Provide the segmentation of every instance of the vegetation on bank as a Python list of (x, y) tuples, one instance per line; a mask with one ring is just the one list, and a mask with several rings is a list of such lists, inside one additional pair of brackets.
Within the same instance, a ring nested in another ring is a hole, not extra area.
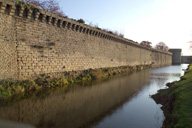
[(0, 101), (15, 95), (23, 93), (32, 93), (38, 90), (49, 88), (61, 87), (65, 87), (74, 83), (83, 82), (92, 80), (96, 79), (107, 78), (111, 76), (112, 76), (125, 73), (131, 73), (131, 72), (140, 70), (143, 68), (148, 68), (151, 66), (149, 65), (144, 66), (140, 65), (141, 66), (126, 66), (118, 67), (106, 68), (96, 69), (92, 69), (81, 71), (76, 71), (66, 72), (62, 73), (59, 77), (56, 77), (48, 75), (42, 75), (37, 78), (34, 80), (22, 80), (24, 81), (18, 80), (11, 80), (13, 79), (1, 80), (0, 83)]
[(169, 83), (166, 85), (170, 87), (167, 89), (163, 89), (158, 91), (158, 93), (152, 96), (155, 100), (156, 102), (161, 104), (163, 105), (162, 108), (164, 112), (165, 116), (164, 126), (162, 127), (167, 128), (192, 128), (192, 65), (190, 65), (186, 71), (184, 76), (182, 76), (180, 81), (178, 81), (171, 83)]

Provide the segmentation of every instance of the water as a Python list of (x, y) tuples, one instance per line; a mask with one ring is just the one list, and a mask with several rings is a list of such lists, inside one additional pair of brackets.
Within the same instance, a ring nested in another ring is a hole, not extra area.
[(165, 83), (178, 80), (183, 73), (182, 69), (186, 69), (188, 65), (181, 65), (179, 66), (172, 66), (161, 68), (144, 70), (139, 72), (134, 73), (130, 75), (126, 75), (113, 78), (105, 81), (99, 82), (94, 82), (87, 86), (79, 85), (72, 86), (66, 90), (67, 89), (61, 89), (56, 91), (52, 91), (45, 96), (41, 97), (33, 97), (26, 99), (20, 101), (0, 108), (0, 118), (4, 120), (8, 120), (31, 124), (39, 128), (76, 128), (81, 127), (104, 128), (129, 128), (161, 128), (164, 117), (161, 108), (160, 110), (161, 105), (157, 105), (154, 100), (149, 96), (156, 93), (158, 89), (165, 88)]
[(149, 96), (157, 93), (157, 90), (161, 89), (166, 88), (166, 83), (171, 82), (177, 80), (181, 79), (180, 78), (184, 73), (185, 72), (181, 69), (186, 69), (187, 65), (182, 64), (184, 65), (178, 66), (172, 66), (154, 69), (153, 68), (150, 72), (151, 77), (150, 78), (150, 83), (142, 89), (139, 93), (129, 100), (122, 106), (115, 111), (112, 115), (106, 117), (98, 124), (93, 127), (94, 128), (118, 128), (116, 127), (125, 128), (129, 127), (134, 128), (161, 128), (164, 118), (164, 116), (162, 110), (160, 109), (161, 105), (156, 104), (152, 98)]

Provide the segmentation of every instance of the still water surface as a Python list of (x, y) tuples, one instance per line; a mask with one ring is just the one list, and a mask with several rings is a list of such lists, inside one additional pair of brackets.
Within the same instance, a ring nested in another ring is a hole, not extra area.
[(43, 97), (32, 97), (28, 99), (25, 99), (7, 106), (1, 107), (0, 110), (0, 118), (3, 119), (25, 123), (31, 124), (39, 128), (76, 128), (81, 127), (104, 128), (161, 128), (164, 117), (159, 105), (154, 102), (150, 95), (155, 94), (159, 89), (166, 88), (165, 84), (172, 81), (179, 80), (184, 73), (182, 69), (186, 69), (188, 65), (179, 65), (177, 66), (171, 66), (160, 68), (153, 69), (149, 69), (134, 73), (130, 75), (125, 75), (116, 77), (105, 81), (99, 82), (94, 82), (89, 85), (84, 86), (82, 85), (74, 85), (67, 89), (61, 89), (54, 91), (52, 91), (47, 95)]
[[(166, 88), (166, 83), (171, 82), (176, 80), (180, 80), (180, 78), (184, 73), (183, 69), (186, 69), (188, 65), (184, 64), (180, 65), (177, 65), (160, 68), (153, 69), (149, 70), (150, 78), (149, 83), (143, 83), (143, 86), (141, 90), (133, 97), (116, 110), (114, 111), (112, 115), (108, 116), (107, 116), (98, 124), (93, 127), (94, 128), (118, 128), (116, 127), (123, 128), (129, 128), (127, 127), (134, 128), (161, 128), (164, 118), (164, 116), (162, 110), (160, 109), (161, 105), (156, 104), (152, 98), (149, 96), (155, 94), (160, 89)], [(148, 79), (145, 80), (148, 81)], [(145, 72), (147, 71), (142, 71)]]

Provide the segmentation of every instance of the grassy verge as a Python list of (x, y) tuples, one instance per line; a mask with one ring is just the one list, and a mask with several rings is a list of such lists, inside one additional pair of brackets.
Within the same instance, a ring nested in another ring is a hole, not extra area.
[(163, 128), (192, 128), (192, 65), (190, 65), (186, 71), (184, 76), (183, 77), (182, 76), (180, 81), (175, 82), (167, 84), (170, 87), (167, 89), (163, 89), (158, 91), (158, 93), (152, 96), (155, 100), (156, 102), (161, 104), (163, 105), (162, 108), (164, 112), (165, 116), (165, 120), (163, 126)]
[(149, 65), (143, 66), (139, 65), (141, 66), (126, 66), (118, 67), (106, 68), (96, 69), (92, 69), (81, 71), (76, 71), (66, 72), (62, 73), (59, 77), (55, 77), (50, 75), (42, 75), (37, 78), (33, 80), (22, 80), (24, 81), (8, 79), (6, 80), (1, 80), (0, 83), (0, 101), (7, 99), (16, 95), (24, 94), (21, 96), (28, 94), (37, 94), (35, 93), (40, 91), (39, 90), (50, 88), (65, 87), (74, 83), (84, 82), (89, 81), (96, 79), (102, 79), (110, 77), (115, 75), (127, 73), (131, 73), (131, 72), (140, 70), (144, 68), (148, 68), (151, 66)]

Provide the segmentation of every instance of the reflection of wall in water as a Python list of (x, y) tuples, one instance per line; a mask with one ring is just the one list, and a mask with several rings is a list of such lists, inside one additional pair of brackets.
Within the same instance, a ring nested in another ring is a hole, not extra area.
[(46, 124), (51, 124), (56, 126), (54, 127), (76, 127), (81, 126), (86, 123), (102, 115), (109, 113), (109, 110), (120, 105), (128, 99), (132, 97), (135, 93), (142, 89), (146, 84), (149, 84), (149, 70), (145, 70), (140, 72), (134, 73), (128, 76), (123, 76), (104, 82), (103, 83), (85, 87), (81, 86), (75, 86), (75, 88), (70, 91), (66, 93), (62, 89), (52, 93), (51, 95), (44, 99), (35, 98), (21, 101), (7, 107), (0, 108), (0, 118), (22, 122), (29, 123), (37, 126), (40, 122)]

